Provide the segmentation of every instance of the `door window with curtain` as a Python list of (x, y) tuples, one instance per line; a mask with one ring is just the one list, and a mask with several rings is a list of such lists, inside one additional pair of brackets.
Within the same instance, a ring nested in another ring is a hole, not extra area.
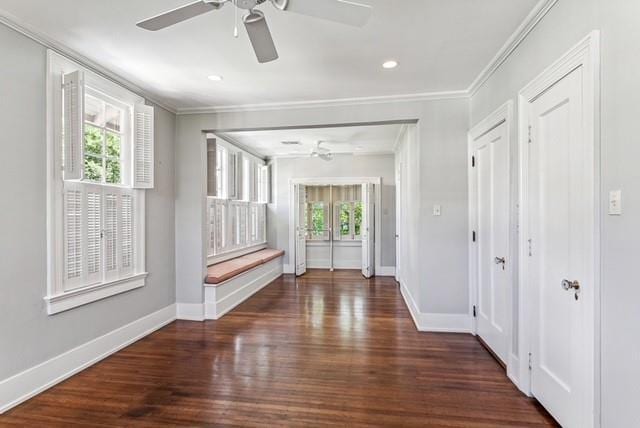
[(363, 209), (361, 193), (361, 186), (356, 185), (350, 186), (335, 186), (333, 191), (334, 207), (334, 239), (344, 241), (357, 241), (361, 240), (362, 213)]
[(316, 186), (307, 188), (306, 224), (307, 234), (307, 239), (314, 241), (328, 241), (330, 237), (330, 204), (330, 191), (329, 186)]

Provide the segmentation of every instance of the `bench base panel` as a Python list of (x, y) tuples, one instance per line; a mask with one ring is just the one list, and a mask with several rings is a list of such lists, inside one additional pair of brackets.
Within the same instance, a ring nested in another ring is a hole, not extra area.
[(205, 284), (205, 302), (204, 307), (205, 315), (205, 319), (217, 320), (257, 292), (276, 279), (280, 277), (283, 273), (282, 256), (272, 260), (253, 269), (215, 286)]

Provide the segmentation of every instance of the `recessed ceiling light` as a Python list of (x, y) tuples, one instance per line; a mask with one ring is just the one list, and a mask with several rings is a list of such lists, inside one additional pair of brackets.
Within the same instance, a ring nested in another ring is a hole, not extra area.
[(398, 62), (394, 60), (390, 60), (385, 62), (384, 62), (382, 66), (386, 69), (392, 69), (397, 67), (398, 66)]
[(219, 75), (211, 75), (207, 77), (209, 78), (208, 79), (212, 81), (222, 81), (223, 79), (223, 77)]

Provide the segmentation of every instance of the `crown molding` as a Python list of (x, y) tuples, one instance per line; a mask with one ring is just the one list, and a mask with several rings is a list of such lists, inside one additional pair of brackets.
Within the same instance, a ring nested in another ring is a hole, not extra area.
[(41, 45), (79, 64), (102, 77), (115, 83), (140, 96), (164, 109), (176, 114), (178, 109), (162, 101), (158, 100), (155, 95), (143, 89), (129, 81), (123, 78), (58, 41), (53, 39), (8, 13), (4, 10), (0, 9), (0, 23), (14, 30)]
[(114, 82), (143, 97), (147, 100), (177, 115), (213, 114), (226, 113), (253, 112), (276, 110), (367, 105), (389, 103), (414, 102), (455, 99), (467, 99), (473, 97), (477, 92), (510, 56), (551, 9), (557, 4), (559, 0), (540, 0), (494, 57), (475, 79), (468, 89), (439, 92), (334, 99), (236, 105), (183, 108), (177, 108), (157, 99), (155, 95), (128, 81), (63, 44), (49, 37), (4, 11), (0, 9), (0, 22), (42, 45), (80, 64), (102, 76)]
[(478, 91), (487, 81), (512, 54), (550, 10), (557, 4), (559, 0), (540, 0), (502, 47), (494, 57), (473, 82), (466, 92), (468, 93), (469, 97), (473, 97)]
[(315, 108), (366, 105), (399, 102), (413, 102), (454, 99), (465, 99), (469, 97), (468, 91), (464, 90), (452, 91), (384, 96), (346, 98), (325, 100), (301, 101), (237, 105), (190, 108), (182, 108), (177, 111), (177, 115), (209, 114), (277, 110), (295, 109), (304, 108)]

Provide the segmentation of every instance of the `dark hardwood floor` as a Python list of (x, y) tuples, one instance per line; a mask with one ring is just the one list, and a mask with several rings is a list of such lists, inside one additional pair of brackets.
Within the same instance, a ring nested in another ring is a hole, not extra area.
[(1, 416), (0, 425), (43, 426), (310, 426), (435, 426), (446, 427), (553, 426), (554, 422), (535, 402), (526, 398), (509, 382), (503, 370), (474, 337), (461, 334), (430, 334), (417, 332), (394, 281), (388, 278), (365, 280), (356, 272), (312, 271), (302, 278), (281, 277), (219, 321), (173, 323)]

